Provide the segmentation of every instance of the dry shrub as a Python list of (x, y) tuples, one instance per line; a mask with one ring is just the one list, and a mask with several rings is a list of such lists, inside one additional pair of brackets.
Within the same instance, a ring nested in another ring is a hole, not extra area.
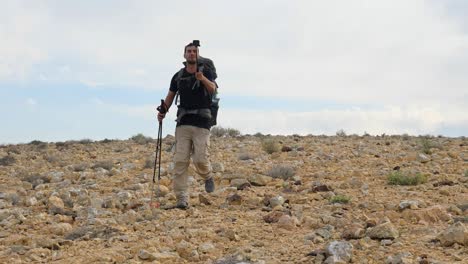
[(390, 173), (387, 178), (389, 184), (392, 185), (416, 185), (427, 182), (427, 178), (424, 174), (418, 173), (414, 175), (408, 175), (403, 173), (399, 171), (395, 171), (391, 173)]
[(253, 154), (247, 153), (241, 153), (238, 155), (238, 159), (241, 160), (253, 160), (254, 158)]
[(16, 161), (16, 159), (12, 156), (8, 155), (2, 158), (0, 158), (0, 166), (8, 166), (13, 165)]
[(215, 126), (216, 127), (212, 127), (210, 130), (211, 135), (215, 137), (222, 137), (226, 135), (227, 133), (227, 129), (224, 128), (219, 126)]
[(267, 173), (267, 175), (272, 177), (273, 178), (279, 178), (285, 180), (286, 180), (294, 176), (295, 174), (295, 170), (291, 166), (283, 165), (275, 165), (277, 166), (273, 166)]
[(275, 152), (279, 152), (281, 149), (280, 145), (276, 140), (272, 139), (266, 139), (262, 141), (262, 149), (269, 154), (271, 154)]
[(131, 140), (138, 144), (143, 145), (154, 142), (154, 139), (150, 137), (147, 137), (140, 133), (136, 135), (131, 137), (130, 140)]
[(114, 167), (114, 164), (112, 160), (102, 160), (97, 162), (91, 167), (94, 169), (101, 168), (105, 169), (109, 171)]

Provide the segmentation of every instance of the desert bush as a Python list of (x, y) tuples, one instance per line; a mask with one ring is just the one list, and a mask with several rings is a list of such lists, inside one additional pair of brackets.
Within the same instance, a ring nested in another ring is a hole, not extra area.
[(236, 129), (232, 128), (227, 128), (227, 135), (230, 137), (237, 137), (241, 135), (240, 131)]
[(11, 193), (8, 195), (8, 199), (12, 202), (12, 205), (18, 205), (21, 200), (20, 196), (16, 193)]
[(50, 163), (58, 163), (60, 161), (62, 160), (58, 157), (58, 156), (50, 154), (46, 154), (44, 157), (45, 160)]
[(103, 143), (112, 143), (114, 140), (115, 142), (115, 140), (104, 138), (106, 139), (104, 139), (98, 142)]
[(253, 135), (254, 137), (263, 138), (266, 136), (262, 134), (263, 133), (258, 132)]
[(271, 154), (275, 152), (279, 152), (281, 149), (280, 145), (276, 140), (272, 139), (266, 139), (262, 141), (262, 149), (269, 154)]
[(210, 130), (211, 135), (215, 137), (222, 137), (226, 135), (227, 134), (227, 130), (225, 128), (218, 126), (214, 126), (216, 127), (212, 127)]
[(93, 143), (93, 140), (89, 139), (82, 139), (76, 142), (79, 144), (85, 145)]
[(75, 172), (79, 172), (84, 171), (89, 167), (88, 164), (84, 163), (79, 163), (81, 164), (74, 164), (72, 167), (72, 168)]
[(155, 157), (148, 157), (145, 161), (144, 169), (154, 168), (152, 167), (154, 167)]
[(8, 166), (13, 165), (16, 161), (16, 159), (12, 156), (8, 155), (2, 158), (0, 158), (0, 166)]
[(294, 168), (291, 167), (286, 165), (275, 165), (277, 166), (273, 166), (267, 173), (267, 175), (273, 178), (279, 178), (285, 180), (289, 179), (290, 178), (295, 175), (295, 171)]
[(39, 174), (24, 174), (19, 176), (19, 178), (23, 181), (25, 181), (31, 183), (33, 187), (34, 188), (39, 185), (42, 184), (51, 182), (49, 181), (51, 180), (47, 177)]
[(67, 143), (65, 142), (55, 142), (56, 147), (66, 147), (67, 145)]
[(153, 142), (153, 139), (151, 137), (147, 137), (140, 133), (138, 134), (133, 136), (129, 139), (131, 140), (138, 144), (144, 145)]
[(42, 150), (47, 148), (48, 147), (48, 143), (46, 142), (40, 141), (38, 140), (34, 140), (29, 143), (28, 144), (28, 145), (35, 146), (37, 150)]
[(109, 171), (114, 167), (114, 164), (112, 160), (103, 160), (95, 163), (92, 167), (93, 169), (102, 168)]
[(466, 171), (465, 169), (464, 176), (467, 177), (468, 177), (468, 168)]
[(238, 159), (241, 160), (253, 160), (254, 158), (254, 156), (252, 154), (248, 153), (241, 153), (238, 155)]
[(337, 195), (333, 196), (329, 199), (330, 203), (339, 203), (344, 204), (348, 203), (351, 199), (349, 197), (342, 195)]
[(27, 144), (32, 145), (39, 145), (48, 144), (45, 142), (37, 140), (34, 140), (29, 143)]
[(346, 132), (342, 129), (341, 129), (336, 132), (336, 136), (342, 137), (346, 137), (347, 136)]
[(392, 185), (416, 185), (427, 182), (427, 177), (424, 175), (420, 173), (416, 173), (415, 175), (409, 175), (405, 174), (400, 171), (395, 171), (391, 173), (390, 173), (387, 178), (389, 184)]
[(431, 136), (424, 136), (420, 138), (419, 143), (420, 149), (423, 153), (427, 154), (431, 154), (432, 153), (431, 149), (435, 148), (440, 149), (442, 149), (442, 145), (438, 142), (437, 142), (432, 139), (431, 140)]

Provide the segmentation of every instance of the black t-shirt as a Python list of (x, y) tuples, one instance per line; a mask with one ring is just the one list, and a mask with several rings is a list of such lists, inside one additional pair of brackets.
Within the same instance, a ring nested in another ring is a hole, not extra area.
[[(184, 67), (183, 72), (178, 85), (176, 80), (179, 72), (175, 73), (171, 80), (170, 91), (177, 93), (179, 90), (179, 100), (180, 106), (188, 110), (206, 108), (210, 108), (211, 103), (211, 99), (208, 95), (208, 92), (202, 82), (200, 81), (198, 86), (195, 85), (196, 81), (195, 74), (188, 73)], [(193, 114), (185, 114), (177, 125), (177, 126), (184, 125), (190, 125), (202, 128), (210, 129), (210, 120), (199, 115)], [(213, 72), (208, 68), (203, 68), (203, 74), (208, 80), (213, 81)]]

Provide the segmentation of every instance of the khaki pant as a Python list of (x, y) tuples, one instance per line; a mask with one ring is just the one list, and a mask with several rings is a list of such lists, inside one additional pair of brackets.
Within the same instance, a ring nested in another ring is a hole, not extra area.
[(192, 157), (196, 172), (205, 180), (211, 178), (211, 165), (209, 159), (209, 146), (210, 130), (187, 125), (182, 125), (177, 127), (176, 128), (175, 136), (176, 138), (176, 152), (174, 158), (174, 164), (175, 162), (174, 171), (173, 187), (177, 199), (187, 199), (188, 179), (187, 171), (190, 163), (190, 157)]

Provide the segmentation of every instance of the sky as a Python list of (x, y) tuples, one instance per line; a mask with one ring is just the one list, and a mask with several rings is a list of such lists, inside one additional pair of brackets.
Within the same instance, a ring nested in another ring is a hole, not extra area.
[[(139, 133), (155, 138), (157, 134), (156, 108), (167, 93), (171, 77), (183, 66), (183, 47), (194, 39), (201, 40), (200, 54), (213, 60), (217, 68), (220, 100), (219, 126), (238, 129), (242, 134), (270, 134), (333, 135), (341, 129), (348, 134), (390, 134), (468, 136), (468, 1), (460, 0), (353, 0), (347, 1), (281, 0), (233, 1), (211, 0), (191, 1), (69, 0), (0, 0), (0, 112), (0, 144), (29, 142), (35, 140), (51, 142), (86, 139), (126, 139)], [(163, 122), (163, 134), (174, 134), (175, 106)]]

